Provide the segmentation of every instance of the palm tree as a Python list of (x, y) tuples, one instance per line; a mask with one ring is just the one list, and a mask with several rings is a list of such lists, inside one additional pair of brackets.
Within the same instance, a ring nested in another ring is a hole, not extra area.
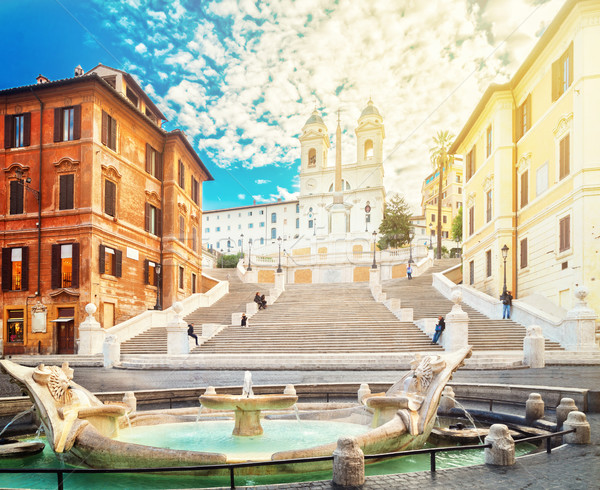
[(433, 139), (435, 146), (429, 149), (430, 157), (434, 171), (438, 171), (438, 201), (437, 224), (437, 258), (441, 259), (442, 237), (442, 198), (443, 176), (444, 170), (451, 161), (453, 156), (448, 155), (448, 151), (454, 139), (454, 135), (447, 131), (440, 130)]

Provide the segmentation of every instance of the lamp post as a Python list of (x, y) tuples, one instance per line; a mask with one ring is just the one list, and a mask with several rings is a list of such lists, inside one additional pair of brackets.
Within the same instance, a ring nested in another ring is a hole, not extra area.
[(506, 295), (507, 291), (506, 270), (506, 262), (508, 254), (509, 248), (505, 243), (501, 250), (504, 263), (504, 276), (503, 291), (503, 295)]
[(433, 223), (431, 223), (429, 224), (430, 232), (430, 244), (429, 248), (430, 250), (433, 249), (433, 234), (434, 232), (433, 227)]
[(219, 251), (221, 255), (221, 268), (223, 268), (224, 262), (224, 258), (223, 249), (219, 249)]
[(316, 213), (314, 214), (313, 225), (313, 236), (316, 236), (317, 218)]
[(412, 227), (409, 232), (409, 258), (408, 263), (410, 264), (414, 263), (412, 253), (412, 240), (414, 237), (414, 230)]
[(372, 233), (373, 237), (373, 258), (372, 269), (377, 269), (376, 258), (376, 243), (377, 231), (375, 231)]
[(154, 310), (161, 310), (160, 296), (161, 282), (161, 267), (160, 263), (155, 265), (155, 270), (157, 286), (156, 299), (156, 303), (154, 307)]
[(278, 264), (277, 273), (281, 273), (282, 272), (281, 263), (281, 248), (282, 240), (281, 236), (277, 238), (279, 250), (278, 251)]
[(240, 237), (241, 241), (241, 256), (242, 260), (244, 258), (243, 245), (244, 238), (244, 234), (242, 233)]
[(251, 264), (251, 252), (252, 238), (249, 238), (249, 257), (247, 271), (252, 271)]

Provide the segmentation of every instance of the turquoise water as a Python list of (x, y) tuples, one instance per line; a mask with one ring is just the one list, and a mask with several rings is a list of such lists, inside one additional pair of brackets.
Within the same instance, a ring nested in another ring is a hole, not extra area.
[[(143, 439), (146, 444), (159, 442), (162, 447), (193, 449), (187, 444), (195, 444), (194, 449), (215, 452), (223, 451), (223, 445), (228, 441), (235, 449), (226, 451), (233, 457), (248, 449), (255, 455), (262, 455), (293, 447), (309, 447), (336, 440), (341, 435), (357, 435), (369, 429), (355, 424), (341, 424), (322, 421), (276, 421), (263, 420), (265, 435), (254, 438), (243, 438), (231, 436), (233, 421), (204, 422), (197, 424), (168, 424), (161, 426), (135, 428), (122, 430), (119, 440), (137, 442)], [(198, 488), (220, 486), (229, 486), (229, 477), (215, 477), (169, 474), (136, 475), (118, 474), (75, 475), (66, 473), (64, 477), (65, 489), (74, 490), (137, 489)], [(366, 465), (367, 476), (429, 470), (429, 454), (397, 458), (380, 463)], [(331, 480), (331, 470), (299, 474), (286, 474), (262, 476), (245, 475), (236, 477), (236, 486), (259, 485), (317, 480)], [(62, 462), (47, 445), (42, 453), (24, 458), (0, 458), (0, 468), (74, 468)], [(26, 474), (0, 474), (0, 488), (54, 489), (57, 485), (56, 475)], [(483, 464), (483, 449), (457, 452), (439, 453), (436, 459), (438, 469)], [(530, 452), (536, 447), (530, 444), (517, 444), (517, 457)]]

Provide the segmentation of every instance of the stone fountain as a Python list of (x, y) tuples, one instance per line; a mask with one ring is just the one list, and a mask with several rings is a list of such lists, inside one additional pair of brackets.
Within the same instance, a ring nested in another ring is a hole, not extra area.
[[(275, 410), (289, 408), (297, 402), (298, 397), (294, 395), (282, 394), (253, 395), (251, 373), (246, 370), (242, 394), (238, 395), (216, 394), (205, 394), (200, 397), (200, 401), (202, 405), (210, 409), (223, 410), (233, 410), (235, 415), (235, 425), (233, 431), (233, 435), (238, 436), (255, 436), (263, 434), (263, 429), (260, 422), (261, 410)], [(212, 392), (210, 388), (206, 391)]]

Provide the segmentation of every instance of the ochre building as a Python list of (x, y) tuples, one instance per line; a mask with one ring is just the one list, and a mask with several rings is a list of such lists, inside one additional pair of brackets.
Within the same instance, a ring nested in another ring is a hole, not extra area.
[(92, 303), (98, 307), (97, 319), (108, 328), (147, 309), (168, 307), (174, 302), (201, 290), (201, 183), (213, 178), (182, 132), (178, 130), (168, 132), (161, 128), (164, 116), (130, 75), (122, 71), (99, 65), (86, 73), (78, 67), (73, 78), (50, 81), (40, 75), (37, 84), (0, 90), (0, 163), (2, 186), (0, 204), (1, 286), (0, 305), (2, 353), (74, 353), (77, 349), (78, 326), (85, 318), (85, 304)]

